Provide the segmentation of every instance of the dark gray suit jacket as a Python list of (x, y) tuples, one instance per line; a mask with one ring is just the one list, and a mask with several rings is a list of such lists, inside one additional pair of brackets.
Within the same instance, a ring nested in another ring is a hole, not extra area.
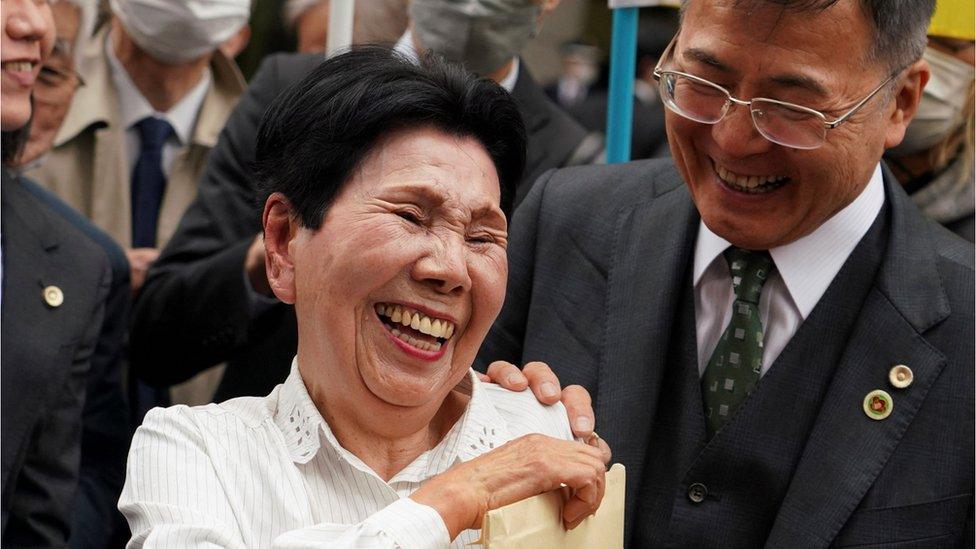
[[(2, 302), (2, 448), (0, 455), (2, 490), (2, 546), (58, 547), (66, 545), (75, 493), (77, 489), (82, 429), (82, 416), (89, 368), (102, 325), (105, 303), (111, 282), (110, 264), (103, 249), (47, 206), (4, 170), (2, 177), (2, 229), (3, 277)], [(48, 286), (57, 286), (65, 296), (58, 308), (47, 305), (41, 291)]]
[[(245, 395), (264, 395), (286, 378), (296, 348), (297, 334), (293, 309), (283, 304), (252, 308), (246, 290), (243, 267), (249, 244), (261, 230), (261, 208), (256, 199), (256, 182), (251, 168), (256, 136), (262, 114), (274, 98), (322, 61), (322, 54), (281, 54), (267, 57), (225, 127), (210, 156), (199, 186), (198, 195), (182, 219), (178, 229), (151, 270), (135, 304), (131, 340), (131, 360), (133, 371), (154, 385), (165, 386), (180, 382), (213, 365), (229, 360), (216, 400)], [(548, 100), (523, 65), (513, 91), (526, 125), (528, 144), (525, 174), (516, 193), (517, 202), (543, 171), (579, 160), (573, 154), (586, 136), (586, 131)]]
[(101, 247), (108, 259), (111, 267), (111, 286), (105, 301), (105, 312), (97, 343), (91, 358), (84, 405), (79, 484), (73, 507), (72, 527), (69, 547), (80, 549), (122, 546), (127, 539), (128, 531), (117, 505), (124, 481), (126, 461), (132, 430), (122, 378), (122, 365), (126, 330), (129, 318), (128, 307), (131, 294), (129, 264), (121, 247), (107, 234), (50, 192), (22, 176), (19, 181), (27, 191), (62, 219)]
[[(770, 529), (759, 536), (774, 548), (909, 542), (907, 546), (947, 546), (972, 537), (974, 438), (974, 283), (972, 246), (921, 215), (898, 185), (886, 176), (888, 238), (877, 273), (850, 333), (821, 335), (843, 340), (842, 360), (837, 364)], [(627, 517), (628, 541), (641, 520), (644, 528), (668, 528), (635, 514), (637, 492), (658, 471), (645, 469), (645, 459), (662, 431), (679, 427), (655, 423), (679, 301), (688, 282), (699, 217), (670, 159), (597, 167), (570, 168), (544, 174), (516, 213), (510, 230), (508, 291), (505, 306), (478, 356), (481, 364), (501, 358), (520, 364), (536, 359), (549, 363), (564, 384), (581, 384), (593, 394), (598, 433), (611, 445), (615, 460), (627, 465)], [(896, 400), (892, 415), (884, 421), (868, 420), (860, 406), (866, 393), (879, 388), (891, 390)], [(893, 364), (909, 364), (916, 378), (909, 388), (897, 391), (888, 386), (887, 373)], [(709, 538), (720, 538), (741, 517), (717, 514), (708, 520)], [(693, 506), (683, 495), (690, 486), (674, 486), (674, 506)], [(699, 546), (704, 535), (675, 540), (678, 546)], [(703, 514), (724, 495), (718, 492), (696, 509)], [(740, 479), (761, 491), (764, 478)], [(791, 421), (789, 410), (782, 410), (782, 422)], [(736, 545), (733, 533), (726, 546)]]

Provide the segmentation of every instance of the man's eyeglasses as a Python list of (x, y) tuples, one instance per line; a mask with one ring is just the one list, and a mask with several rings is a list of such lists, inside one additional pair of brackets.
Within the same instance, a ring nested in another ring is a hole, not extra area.
[(791, 148), (807, 150), (819, 148), (824, 143), (828, 130), (838, 127), (859, 110), (899, 73), (895, 72), (839, 118), (831, 121), (821, 112), (803, 106), (768, 98), (754, 98), (747, 101), (733, 97), (729, 91), (719, 85), (694, 75), (679, 71), (662, 69), (662, 65), (669, 58), (677, 38), (677, 34), (669, 44), (653, 72), (658, 81), (663, 102), (670, 110), (681, 116), (696, 122), (707, 124), (716, 124), (724, 118), (735, 104), (749, 107), (754, 126), (763, 137), (774, 143)]

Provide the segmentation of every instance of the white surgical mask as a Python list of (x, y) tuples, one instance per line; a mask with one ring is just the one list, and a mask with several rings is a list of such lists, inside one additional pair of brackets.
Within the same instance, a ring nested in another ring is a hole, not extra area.
[(926, 48), (923, 57), (931, 67), (931, 77), (923, 91), (918, 110), (906, 131), (903, 141), (895, 147), (889, 150), (889, 154), (896, 157), (918, 153), (930, 149), (951, 135), (965, 122), (962, 117), (968, 90), (974, 79), (974, 67), (952, 56), (930, 48)]
[(117, 16), (126, 32), (139, 47), (151, 56), (165, 63), (182, 64), (211, 53), (223, 42), (240, 30), (247, 21), (250, 8), (250, 0), (110, 0), (112, 12)]
[(422, 46), (444, 56), (448, 60), (464, 63), (467, 69), (483, 76), (497, 70), (512, 59), (538, 32), (537, 20), (542, 8), (530, 0), (412, 0), (409, 8), (413, 31)]

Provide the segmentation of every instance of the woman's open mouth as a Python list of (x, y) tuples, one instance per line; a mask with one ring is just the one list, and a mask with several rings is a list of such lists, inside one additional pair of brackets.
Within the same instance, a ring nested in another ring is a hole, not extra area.
[(410, 308), (397, 304), (389, 304), (377, 303), (375, 307), (378, 318), (397, 340), (415, 349), (423, 352), (425, 358), (430, 358), (434, 355), (440, 356), (441, 347), (454, 334), (455, 324), (448, 320), (435, 318)]

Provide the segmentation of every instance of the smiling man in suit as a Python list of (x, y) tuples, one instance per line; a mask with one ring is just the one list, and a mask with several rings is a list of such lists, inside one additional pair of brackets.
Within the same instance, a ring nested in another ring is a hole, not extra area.
[(598, 431), (628, 470), (626, 539), (629, 547), (816, 547), (904, 543), (909, 546), (973, 545), (974, 436), (973, 247), (923, 217), (880, 162), (884, 150), (900, 143), (930, 72), (921, 56), (934, 1), (816, 0), (691, 0), (684, 3), (680, 30), (656, 69), (667, 111), (667, 130), (673, 160), (555, 170), (541, 177), (516, 213), (510, 231), (507, 303), (481, 351), (482, 363), (501, 358), (517, 364), (536, 359), (549, 363), (564, 383), (580, 383), (592, 393)]

